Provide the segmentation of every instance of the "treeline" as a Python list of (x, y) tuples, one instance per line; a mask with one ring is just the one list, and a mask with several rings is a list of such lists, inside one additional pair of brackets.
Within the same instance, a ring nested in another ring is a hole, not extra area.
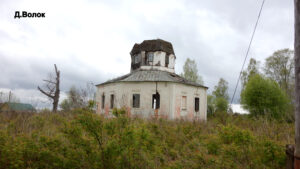
[(294, 139), (294, 126), (290, 123), (266, 120), (262, 118), (254, 120), (244, 115), (226, 115), (210, 117), (207, 122), (168, 121), (163, 119), (157, 120), (148, 120), (132, 118), (127, 118), (126, 113), (119, 110), (114, 110), (115, 118), (107, 119), (100, 116), (86, 108), (84, 109), (76, 109), (72, 111), (55, 113), (51, 112), (33, 113), (0, 113), (0, 168), (73, 168), (131, 168), (222, 168), (226, 169), (239, 168), (285, 168), (285, 145), (293, 143)]
[[(267, 57), (263, 66), (261, 66), (259, 61), (251, 58), (247, 68), (241, 74), (241, 80), (242, 89), (240, 95), (240, 102), (243, 107), (244, 108), (249, 111), (251, 117), (256, 117), (254, 118), (262, 117), (270, 119), (284, 120), (290, 122), (294, 122), (294, 104), (295, 100), (294, 91), (295, 84), (294, 63), (294, 52), (289, 49), (283, 49), (274, 52), (271, 56)], [(221, 77), (211, 94), (208, 94), (207, 101), (208, 116), (213, 116), (219, 113), (234, 113), (229, 105), (228, 82)], [(194, 69), (194, 73), (189, 73), (192, 71), (186, 71), (184, 75), (189, 74), (197, 74), (197, 69)], [(191, 80), (198, 78), (190, 78), (190, 76), (184, 76)], [(192, 64), (196, 64), (194, 60)], [(203, 79), (199, 75), (199, 79)]]
[[(283, 49), (274, 52), (271, 56), (267, 57), (263, 66), (261, 66), (259, 61), (258, 61), (251, 57), (248, 67), (241, 74), (241, 78), (240, 80), (242, 87), (240, 95), (240, 102), (245, 109), (249, 111), (250, 115), (255, 118), (262, 117), (280, 120), (285, 120), (291, 122), (295, 121), (293, 112), (295, 99), (294, 92), (295, 83), (294, 64), (294, 52), (289, 49)], [(225, 79), (221, 78), (210, 94), (208, 94), (207, 101), (207, 110), (208, 116), (213, 116), (220, 113), (234, 113), (229, 105), (230, 98), (228, 94), (228, 83)], [(188, 58), (185, 62), (181, 75), (187, 79), (200, 84), (204, 84), (203, 79), (198, 72), (196, 61)]]
[(293, 114), (295, 96), (294, 95), (295, 80), (294, 67), (294, 54), (292, 50), (286, 49), (275, 51), (270, 57), (265, 59), (264, 66), (261, 67), (259, 62), (252, 58), (249, 63), (247, 68), (242, 74), (242, 82), (241, 103), (250, 113), (252, 116), (256, 117), (261, 116), (269, 118), (274, 118), (280, 120), (294, 121), (294, 112)]

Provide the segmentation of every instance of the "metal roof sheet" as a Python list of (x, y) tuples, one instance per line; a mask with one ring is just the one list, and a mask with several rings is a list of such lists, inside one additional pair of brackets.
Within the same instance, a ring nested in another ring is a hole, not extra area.
[(194, 82), (192, 82), (174, 73), (166, 72), (168, 71), (152, 70), (138, 70), (120, 77), (113, 79), (97, 85), (96, 86), (104, 85), (106, 84), (118, 82), (150, 82), (148, 81), (157, 82), (172, 82), (185, 84), (194, 86), (208, 88), (208, 87), (202, 85)]

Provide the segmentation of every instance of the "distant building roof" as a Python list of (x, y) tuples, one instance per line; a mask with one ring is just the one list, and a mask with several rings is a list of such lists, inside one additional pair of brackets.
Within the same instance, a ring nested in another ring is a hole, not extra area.
[(11, 103), (5, 102), (7, 103), (2, 103), (0, 106), (0, 111), (4, 109), (7, 109), (11, 111), (35, 111), (35, 109), (31, 104), (17, 103)]
[(132, 55), (134, 55), (141, 52), (142, 51), (150, 52), (159, 51), (163, 51), (169, 54), (174, 54), (175, 56), (174, 52), (173, 47), (171, 43), (160, 39), (156, 39), (152, 40), (145, 40), (141, 43), (139, 44), (135, 43), (130, 53)]
[(172, 82), (185, 84), (194, 86), (208, 88), (208, 87), (202, 85), (188, 80), (174, 73), (166, 72), (167, 71), (153, 70), (138, 70), (120, 77), (113, 79), (97, 85), (95, 86), (103, 85), (111, 83), (120, 82)]

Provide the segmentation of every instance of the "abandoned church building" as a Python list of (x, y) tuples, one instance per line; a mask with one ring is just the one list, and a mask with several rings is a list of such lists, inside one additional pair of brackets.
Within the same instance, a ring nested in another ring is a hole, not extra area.
[(97, 113), (110, 117), (112, 113), (113, 108), (125, 108), (130, 116), (136, 116), (144, 118), (160, 118), (175, 119), (198, 120), (206, 120), (207, 100), (207, 87), (188, 80), (180, 76), (175, 73), (175, 61), (176, 57), (171, 43), (160, 39), (154, 40), (146, 40), (139, 44), (135, 44), (130, 52), (131, 58), (131, 69), (129, 74), (110, 80), (100, 84), (96, 85), (97, 89), (96, 97), (97, 107)]

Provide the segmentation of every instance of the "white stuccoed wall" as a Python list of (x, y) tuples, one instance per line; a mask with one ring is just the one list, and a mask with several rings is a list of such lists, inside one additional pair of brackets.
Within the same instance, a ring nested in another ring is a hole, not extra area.
[[(172, 112), (174, 112), (174, 118), (178, 119), (179, 118), (185, 118), (190, 119), (197, 118), (202, 120), (206, 120), (207, 116), (207, 95), (206, 88), (187, 85), (178, 83), (175, 83), (174, 92), (173, 102), (174, 104)], [(199, 112), (195, 112), (195, 107), (194, 109), (195, 101), (195, 97), (198, 97), (200, 100), (200, 107)], [(186, 96), (187, 98), (187, 109), (183, 110), (181, 106), (182, 96)]]
[[(103, 85), (97, 87), (96, 99), (97, 105), (97, 113), (104, 114), (111, 117), (110, 100), (110, 95), (113, 94), (115, 95), (115, 107), (120, 108), (124, 106), (132, 115), (136, 115), (141, 117), (148, 118), (154, 115), (154, 111), (152, 108), (152, 96), (156, 91), (156, 86), (155, 82), (117, 82), (119, 83), (114, 83)], [(160, 108), (158, 113), (162, 118), (175, 119), (179, 119), (181, 118), (189, 120), (198, 119), (202, 120), (206, 120), (206, 109), (207, 105), (206, 100), (206, 88), (170, 82), (157, 82), (157, 88), (160, 95)], [(140, 108), (132, 108), (132, 94), (140, 94)], [(194, 98), (199, 96), (200, 100), (200, 109), (198, 114), (195, 113), (194, 108)], [(181, 102), (182, 96), (187, 96), (187, 109), (182, 111), (181, 107)], [(104, 91), (105, 95), (105, 108), (101, 110), (101, 97)]]

